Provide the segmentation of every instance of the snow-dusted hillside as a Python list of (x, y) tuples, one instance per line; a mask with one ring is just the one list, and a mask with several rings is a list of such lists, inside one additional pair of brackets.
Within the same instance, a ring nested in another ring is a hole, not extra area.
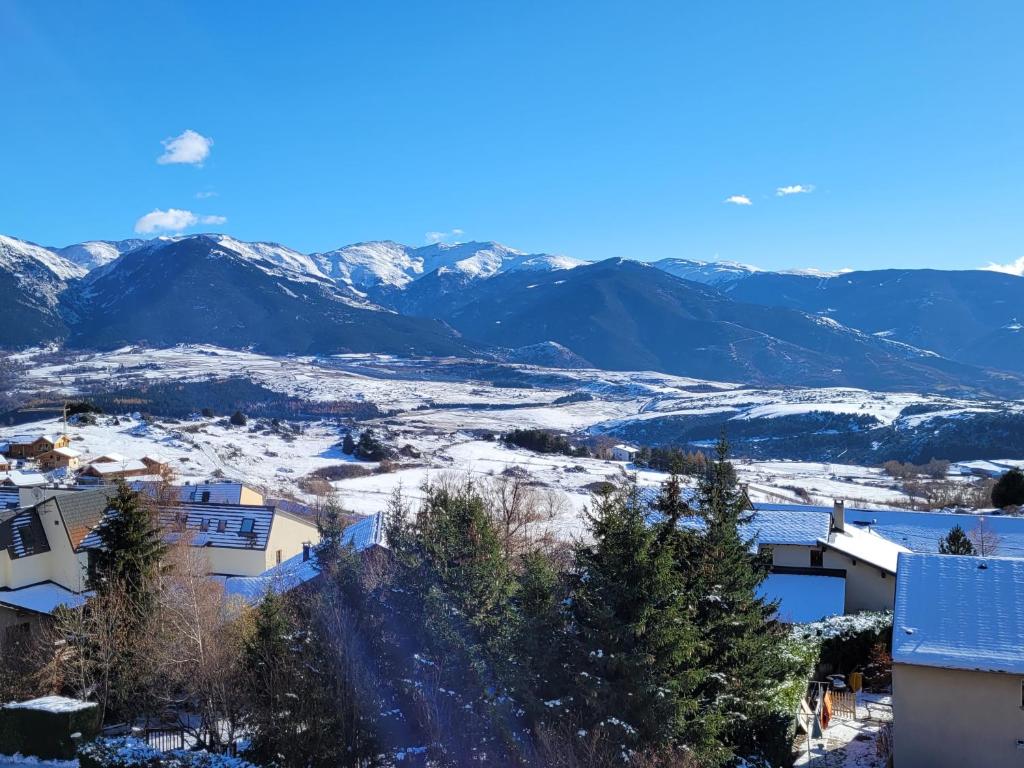
[[(333, 485), (348, 508), (366, 513), (382, 510), (395, 487), (414, 497), (423, 481), (454, 470), (484, 481), (514, 468), (562, 499), (550, 522), (554, 533), (567, 536), (581, 532), (580, 509), (589, 502), (592, 485), (634, 473), (640, 485), (653, 486), (665, 479), (664, 474), (602, 459), (539, 454), (501, 444), (492, 437), (515, 428), (535, 427), (574, 434), (578, 438), (619, 435), (660, 420), (688, 424), (708, 423), (709, 444), (724, 424), (730, 436), (752, 434), (755, 445), (769, 442), (777, 425), (793, 417), (850, 419), (848, 432), (834, 437), (852, 442), (861, 433), (931, 435), (972, 418), (1024, 414), (1024, 403), (968, 400), (901, 393), (876, 393), (847, 388), (762, 389), (648, 372), (611, 372), (592, 369), (557, 369), (450, 358), (426, 360), (383, 355), (344, 355), (327, 358), (269, 356), (198, 345), (155, 350), (125, 348), (108, 353), (81, 354), (55, 363), (52, 351), (27, 351), (14, 358), (27, 367), (21, 389), (27, 393), (55, 392), (72, 397), (92, 389), (135, 388), (134, 408), (155, 384), (247, 379), (279, 394), (324, 406), (348, 402), (373, 403), (386, 415), (362, 421), (357, 428), (370, 427), (395, 448), (409, 446), (411, 458), (400, 459), (398, 470), (335, 481)], [(301, 479), (316, 470), (354, 461), (338, 449), (348, 419), (316, 419), (279, 429), (266, 418), (251, 418), (247, 428), (232, 427), (225, 418), (158, 419), (152, 423), (119, 413), (99, 417), (97, 425), (72, 427), (73, 445), (87, 455), (114, 451), (133, 459), (152, 452), (166, 457), (183, 480), (200, 481), (216, 475), (247, 481), (275, 492), (307, 495)], [(738, 459), (736, 469), (754, 501), (831, 503), (832, 498), (844, 498), (862, 507), (893, 505), (908, 499), (875, 459), (859, 465), (836, 454), (811, 461)], [(54, 429), (55, 421), (0, 427), (0, 437), (20, 432)], [(950, 483), (971, 482), (966, 475), (952, 474)]]
[(137, 238), (118, 241), (98, 240), (79, 243), (59, 248), (50, 249), (72, 262), (86, 269), (91, 270), (109, 263), (127, 252), (145, 244), (146, 240)]
[(41, 275), (40, 267), (59, 280), (66, 281), (83, 277), (88, 270), (46, 248), (24, 241), (2, 235), (0, 235), (0, 269), (7, 271), (19, 278), (30, 280)]
[(758, 267), (731, 261), (706, 261), (676, 258), (666, 258), (653, 262), (654, 266), (668, 273), (684, 279), (713, 286), (740, 279), (761, 271)]
[(416, 248), (391, 241), (374, 241), (350, 245), (328, 252), (313, 254), (312, 258), (323, 272), (334, 279), (362, 290), (381, 286), (401, 289), (421, 277), (438, 271), (442, 273), (456, 273), (466, 279), (483, 279), (505, 272), (520, 270), (554, 270), (571, 268), (585, 262), (567, 257), (544, 254), (528, 254), (495, 242), (439, 243)]

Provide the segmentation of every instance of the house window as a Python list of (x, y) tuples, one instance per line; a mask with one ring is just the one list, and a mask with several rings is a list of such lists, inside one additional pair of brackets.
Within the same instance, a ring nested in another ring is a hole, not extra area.
[(218, 521), (217, 528), (217, 533), (224, 533), (226, 530), (226, 520), (222, 519)]
[(816, 567), (818, 568), (823, 567), (823, 551), (819, 549), (812, 549), (810, 552), (810, 563), (811, 567)]
[(209, 503), (210, 499), (210, 491), (203, 491), (201, 494), (201, 503)]
[(255, 522), (253, 518), (244, 518), (241, 522), (240, 529), (240, 533), (244, 535), (252, 535), (254, 531), (254, 524)]
[(282, 561), (282, 550), (278, 549), (275, 556), (277, 565), (280, 565)]
[(202, 518), (200, 524), (200, 528), (199, 528), (201, 532), (207, 532), (209, 528), (209, 520), (206, 518)]

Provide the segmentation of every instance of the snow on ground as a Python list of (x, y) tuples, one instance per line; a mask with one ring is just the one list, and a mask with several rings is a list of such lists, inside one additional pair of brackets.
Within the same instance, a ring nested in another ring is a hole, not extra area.
[[(581, 509), (589, 502), (589, 486), (635, 472), (641, 485), (658, 485), (666, 476), (610, 461), (535, 454), (481, 438), (521, 427), (601, 434), (630, 421), (676, 415), (733, 413), (736, 419), (770, 418), (818, 410), (871, 415), (888, 424), (918, 417), (896, 417), (908, 405), (926, 405), (942, 411), (1015, 406), (900, 393), (879, 393), (847, 388), (807, 389), (758, 389), (649, 372), (554, 369), (449, 358), (417, 360), (385, 355), (352, 354), (329, 357), (274, 357), (198, 344), (155, 350), (131, 347), (104, 353), (71, 354), (49, 349), (31, 350), (14, 356), (27, 365), (24, 387), (30, 392), (75, 394), (87, 386), (245, 377), (278, 393), (313, 401), (359, 401), (375, 403), (387, 416), (370, 423), (396, 446), (411, 445), (423, 458), (402, 461), (398, 471), (334, 482), (335, 489), (355, 512), (380, 512), (397, 486), (413, 498), (424, 481), (444, 471), (459, 470), (475, 477), (497, 475), (512, 468), (524, 468), (539, 487), (564, 493), (569, 510), (555, 522), (565, 536), (581, 530)], [(353, 460), (337, 448), (343, 428), (333, 420), (298, 423), (299, 431), (265, 429), (266, 421), (252, 419), (247, 427), (231, 427), (223, 418), (150, 423), (119, 414), (117, 421), (101, 416), (96, 426), (72, 426), (72, 446), (88, 457), (113, 451), (132, 459), (154, 453), (167, 459), (182, 481), (199, 482), (217, 476), (244, 481), (271, 491), (303, 495), (297, 481), (315, 470)], [(907, 500), (896, 484), (878, 468), (806, 462), (760, 461), (737, 463), (737, 472), (753, 501), (830, 504), (837, 497), (866, 510)], [(0, 428), (0, 440), (11, 434), (58, 429), (56, 419)], [(586, 392), (593, 399), (558, 403), (559, 397)]]
[(887, 762), (877, 755), (876, 740), (880, 729), (887, 723), (892, 723), (892, 708), (891, 695), (860, 692), (857, 696), (857, 720), (842, 720), (834, 718), (821, 739), (812, 739), (810, 752), (808, 756), (806, 739), (800, 738), (796, 746), (798, 756), (793, 765), (805, 768), (883, 768)]

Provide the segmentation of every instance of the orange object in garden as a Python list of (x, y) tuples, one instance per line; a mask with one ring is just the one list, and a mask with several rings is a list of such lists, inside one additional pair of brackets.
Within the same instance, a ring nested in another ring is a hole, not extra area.
[(831, 719), (833, 710), (832, 695), (830, 690), (826, 690), (823, 699), (820, 718), (821, 720), (821, 726), (823, 731), (827, 728)]
[(863, 687), (863, 673), (858, 671), (856, 672), (851, 672), (849, 676), (849, 682), (851, 691), (856, 692), (854, 693), (861, 691)]

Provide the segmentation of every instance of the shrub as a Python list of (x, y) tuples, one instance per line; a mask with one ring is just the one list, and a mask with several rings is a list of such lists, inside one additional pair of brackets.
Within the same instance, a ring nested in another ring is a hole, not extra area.
[(347, 463), (327, 466), (319, 468), (310, 473), (309, 477), (326, 480), (330, 482), (367, 476), (373, 474), (372, 470), (354, 463)]
[(236, 410), (234, 414), (230, 418), (230, 423), (235, 426), (245, 426), (247, 423), (247, 418), (240, 410)]
[(130, 737), (99, 739), (84, 745), (78, 751), (79, 765), (83, 768), (255, 768), (251, 764), (239, 758), (200, 751), (177, 750), (169, 752), (160, 752), (141, 741)]
[(998, 508), (1002, 508), (1013, 505), (1024, 505), (1024, 472), (1017, 468), (1013, 468), (1000, 477), (993, 488), (991, 499), (994, 506)]
[(100, 710), (95, 703), (60, 699), (56, 697), (38, 700), (39, 705), (8, 705), (0, 709), (0, 754), (13, 754), (18, 753), (35, 756), (44, 759), (69, 759), (74, 757), (76, 745), (71, 738), (71, 734), (80, 733), (85, 738), (91, 738), (99, 732)]

